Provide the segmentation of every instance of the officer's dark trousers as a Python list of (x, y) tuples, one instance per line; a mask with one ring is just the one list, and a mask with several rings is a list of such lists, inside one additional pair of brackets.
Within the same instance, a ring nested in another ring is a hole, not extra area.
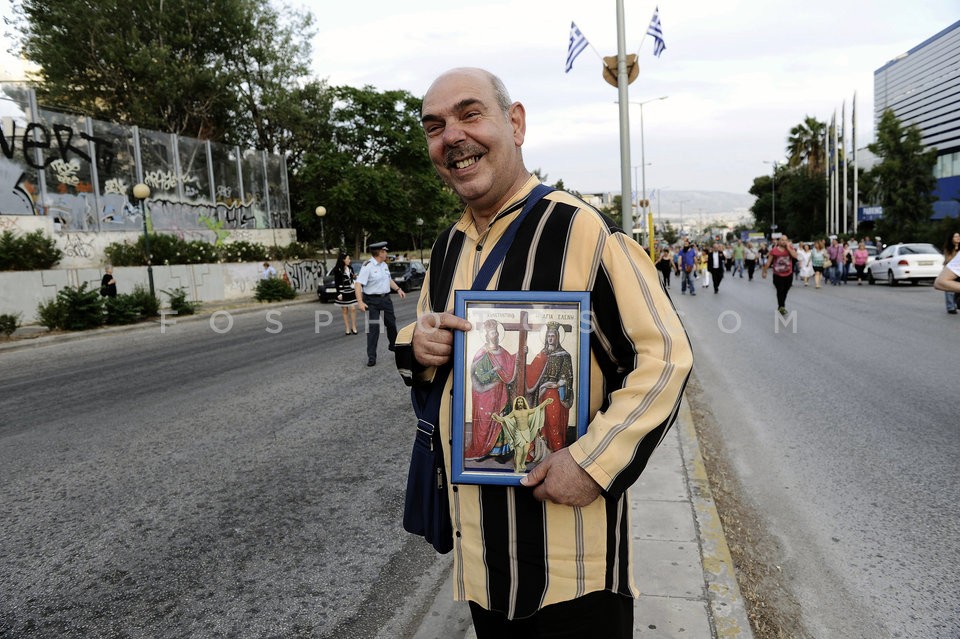
[(390, 294), (376, 295), (371, 295), (364, 293), (363, 298), (364, 302), (368, 307), (367, 330), (367, 353), (368, 359), (377, 360), (377, 346), (381, 330), (385, 327), (391, 351), (395, 344), (397, 336), (397, 329), (395, 316)]

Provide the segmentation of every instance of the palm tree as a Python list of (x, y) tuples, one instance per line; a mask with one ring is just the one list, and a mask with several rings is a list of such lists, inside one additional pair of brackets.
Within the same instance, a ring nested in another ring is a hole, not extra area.
[(788, 167), (805, 167), (807, 174), (812, 176), (824, 173), (824, 152), (823, 143), (826, 124), (810, 116), (806, 116), (803, 122), (791, 128), (787, 146), (788, 160)]

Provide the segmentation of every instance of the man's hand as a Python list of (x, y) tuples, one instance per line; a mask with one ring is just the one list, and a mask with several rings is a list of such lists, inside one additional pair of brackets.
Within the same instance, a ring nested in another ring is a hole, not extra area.
[(398, 287), (397, 289), (397, 293), (398, 293), (400, 299), (406, 298), (406, 294), (402, 288)]
[(472, 329), (472, 325), (464, 319), (449, 313), (430, 313), (423, 316), (418, 320), (412, 339), (412, 345), (415, 358), (421, 364), (428, 367), (444, 365), (452, 356), (454, 339), (452, 331), (457, 330), (467, 331)]
[(366, 304), (364, 303), (362, 299), (358, 299), (358, 307), (361, 312), (366, 312), (368, 308)]
[(595, 501), (600, 494), (601, 488), (586, 471), (575, 462), (568, 449), (565, 448), (549, 456), (521, 480), (522, 485), (533, 488), (533, 496), (540, 501), (549, 501), (562, 505), (584, 507)]

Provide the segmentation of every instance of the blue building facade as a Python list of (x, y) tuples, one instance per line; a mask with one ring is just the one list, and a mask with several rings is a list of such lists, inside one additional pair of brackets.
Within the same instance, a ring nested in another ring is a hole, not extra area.
[(874, 74), (874, 121), (877, 125), (885, 109), (892, 109), (899, 120), (906, 126), (916, 125), (920, 129), (923, 143), (927, 148), (937, 148), (938, 156), (935, 174), (937, 181), (934, 219), (960, 216), (960, 20), (876, 70)]

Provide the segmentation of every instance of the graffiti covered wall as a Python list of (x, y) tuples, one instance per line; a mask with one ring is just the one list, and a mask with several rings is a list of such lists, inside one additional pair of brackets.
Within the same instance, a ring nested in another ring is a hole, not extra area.
[(55, 232), (95, 232), (135, 230), (142, 228), (142, 208), (132, 195), (132, 186), (140, 181), (150, 187), (151, 195), (144, 202), (153, 228), (160, 231), (175, 231), (291, 228), (289, 197), (284, 158), (261, 151), (231, 147), (191, 138), (115, 124), (38, 108), (33, 90), (6, 83), (0, 96), (0, 215), (45, 216), (53, 220)]

